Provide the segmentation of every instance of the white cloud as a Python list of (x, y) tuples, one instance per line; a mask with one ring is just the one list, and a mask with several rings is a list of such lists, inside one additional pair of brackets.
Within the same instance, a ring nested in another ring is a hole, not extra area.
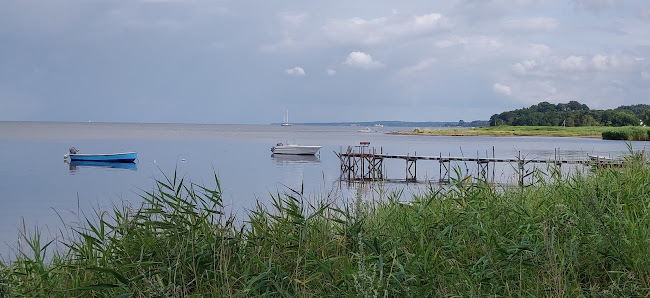
[(537, 66), (537, 62), (534, 60), (525, 60), (520, 62), (513, 65), (513, 70), (518, 74), (523, 75), (527, 73), (531, 70), (535, 68)]
[(336, 75), (336, 70), (331, 69), (327, 69), (327, 73), (329, 76), (333, 76)]
[(562, 60), (559, 65), (561, 69), (571, 71), (582, 71), (586, 70), (587, 66), (584, 60), (585, 60), (584, 57), (580, 56), (574, 56), (572, 55)]
[(639, 11), (639, 18), (640, 18), (645, 21), (650, 21), (650, 8), (644, 8)]
[(380, 62), (375, 60), (368, 54), (361, 52), (356, 51), (350, 53), (344, 64), (354, 68), (365, 69), (367, 70), (379, 68), (384, 65)]
[(620, 71), (631, 70), (635, 68), (641, 64), (639, 63), (645, 60), (642, 58), (637, 58), (629, 56), (621, 55), (615, 55), (595, 54), (592, 59), (592, 63), (595, 69), (601, 71)]
[(598, 72), (603, 73), (626, 72), (630, 73), (641, 70), (646, 59), (637, 57), (615, 54), (599, 54), (591, 56), (583, 56), (571, 55), (566, 57), (548, 56), (541, 56), (536, 59), (531, 59), (523, 60), (512, 65), (513, 72), (518, 75), (529, 75), (549, 77), (559, 77), (563, 75), (567, 75), (581, 73)]
[(298, 66), (290, 69), (286, 69), (285, 72), (290, 75), (303, 76), (306, 74), (303, 68)]
[(260, 50), (267, 52), (294, 51), (300, 49), (303, 45), (301, 42), (297, 41), (287, 34), (285, 33), (282, 39), (274, 44), (270, 44), (262, 46)]
[(430, 13), (432, 14), (428, 14), (420, 16), (416, 16), (414, 20), (413, 25), (414, 28), (425, 29), (435, 29), (435, 27), (439, 25), (443, 20), (443, 16), (441, 14), (437, 13)]
[(417, 64), (407, 67), (401, 69), (398, 73), (401, 75), (407, 75), (422, 71), (427, 69), (431, 67), (438, 60), (435, 58), (430, 58), (418, 62)]
[(509, 29), (513, 30), (534, 31), (555, 31), (559, 26), (559, 22), (557, 19), (548, 17), (532, 17), (534, 18), (511, 19), (504, 22), (504, 26)]
[(645, 72), (641, 72), (641, 77), (646, 80), (650, 80), (650, 72), (644, 71)]
[(483, 35), (477, 36), (466, 36), (468, 37), (452, 36), (443, 40), (439, 40), (435, 42), (435, 45), (440, 48), (445, 48), (457, 46), (462, 46), (467, 48), (480, 49), (493, 49), (502, 47), (503, 45), (497, 38), (489, 36)]
[(377, 44), (394, 42), (399, 39), (419, 35), (423, 35), (440, 30), (449, 26), (447, 18), (441, 14), (437, 13), (432, 13), (423, 15), (415, 16), (406, 18), (399, 15), (392, 15), (389, 17), (380, 17), (372, 19), (366, 19), (357, 17), (346, 19), (330, 19), (322, 28), (322, 34), (332, 42), (348, 44)]
[(545, 56), (549, 55), (552, 51), (550, 47), (544, 44), (531, 44), (528, 48), (526, 53), (530, 56), (534, 57)]
[(624, 6), (623, 0), (573, 0), (574, 4), (577, 8), (586, 10), (596, 12), (608, 9), (618, 8)]
[(290, 13), (286, 12), (280, 14), (280, 19), (287, 25), (296, 27), (302, 25), (308, 17), (308, 13)]
[(510, 96), (511, 94), (511, 89), (510, 87), (499, 83), (495, 83), (493, 86), (493, 91), (497, 93), (506, 95)]
[(325, 37), (335, 42), (346, 43), (352, 43), (357, 42), (367, 44), (371, 44), (380, 42), (386, 39), (385, 33), (386, 35), (385, 29), (387, 26), (387, 18), (378, 18), (367, 20), (357, 17), (349, 19), (343, 20), (338, 19), (330, 20), (324, 25), (323, 29)]

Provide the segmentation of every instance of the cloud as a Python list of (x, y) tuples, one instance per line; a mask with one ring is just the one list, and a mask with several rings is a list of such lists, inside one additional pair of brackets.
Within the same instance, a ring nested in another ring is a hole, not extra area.
[(427, 69), (431, 67), (438, 60), (435, 58), (430, 58), (418, 62), (417, 64), (407, 67), (403, 68), (399, 70), (398, 74), (403, 75), (408, 75), (422, 71)]
[(509, 86), (503, 85), (499, 83), (495, 83), (493, 86), (493, 91), (497, 93), (506, 95), (510, 96), (511, 94), (511, 89)]
[(336, 70), (331, 69), (327, 69), (327, 73), (329, 76), (333, 76), (336, 75)]
[(423, 29), (434, 29), (444, 20), (442, 15), (438, 13), (430, 13), (432, 14), (428, 14), (419, 16), (415, 16), (412, 26), (414, 27), (412, 28)]
[(280, 19), (286, 24), (290, 26), (296, 27), (302, 25), (308, 18), (308, 14), (306, 13), (290, 13), (286, 12), (280, 14)]
[(650, 72), (649, 72), (643, 71), (645, 72), (641, 72), (641, 77), (646, 80), (649, 80), (650, 82)]
[(545, 56), (549, 55), (552, 51), (550, 47), (544, 44), (532, 44), (528, 47), (527, 52), (527, 54), (532, 57)]
[(513, 65), (512, 68), (517, 74), (523, 75), (527, 73), (531, 70), (535, 68), (537, 66), (537, 62), (534, 60), (524, 60)]
[(303, 68), (298, 66), (290, 69), (286, 69), (285, 72), (290, 75), (300, 76), (304, 76), (306, 74)]
[(548, 17), (534, 17), (532, 18), (527, 18), (513, 19), (507, 20), (503, 23), (505, 27), (511, 30), (526, 31), (555, 31), (559, 26), (559, 22), (557, 19)]
[(388, 43), (401, 39), (421, 35), (425, 35), (449, 27), (449, 22), (447, 18), (438, 12), (410, 17), (404, 17), (398, 14), (387, 17), (380, 17), (372, 19), (365, 19), (360, 17), (356, 17), (347, 19), (329, 19), (322, 28), (322, 32), (323, 36), (332, 42), (347, 44), (364, 44), (366, 45)]
[(583, 56), (573, 56), (573, 55), (563, 59), (562, 59), (559, 65), (561, 69), (571, 71), (583, 71), (587, 69), (587, 65)]
[(456, 36), (452, 36), (446, 39), (439, 40), (435, 42), (435, 46), (439, 48), (447, 48), (451, 47), (460, 46), (470, 49), (479, 50), (491, 50), (503, 47), (503, 44), (497, 38), (489, 36), (482, 35), (478, 36), (470, 36), (464, 37)]
[(618, 8), (622, 7), (624, 3), (622, 0), (572, 0), (576, 8), (590, 11), (594, 12), (598, 12), (604, 10)]
[[(594, 72), (633, 72), (641, 69), (646, 59), (626, 55), (597, 53), (591, 56), (583, 56), (571, 55), (563, 58), (554, 56), (540, 57), (537, 59), (527, 59), (514, 64), (511, 69), (516, 73), (521, 75), (542, 73), (559, 75), (563, 73)], [(539, 72), (534, 73), (535, 69)]]
[(356, 51), (350, 53), (344, 64), (354, 68), (369, 70), (379, 68), (384, 65), (380, 62), (375, 60), (368, 54), (361, 52)]
[(649, 21), (650, 23), (650, 8), (645, 8), (640, 10), (638, 15), (640, 19), (644, 20), (645, 21)]

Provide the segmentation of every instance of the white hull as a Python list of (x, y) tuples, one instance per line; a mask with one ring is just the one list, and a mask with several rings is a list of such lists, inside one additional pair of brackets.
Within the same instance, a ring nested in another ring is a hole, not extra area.
[(283, 154), (304, 155), (314, 155), (320, 150), (321, 146), (297, 145), (279, 145), (271, 148), (271, 151), (275, 154)]
[(614, 158), (604, 156), (590, 155), (588, 155), (589, 159), (593, 161), (612, 161), (613, 159)]

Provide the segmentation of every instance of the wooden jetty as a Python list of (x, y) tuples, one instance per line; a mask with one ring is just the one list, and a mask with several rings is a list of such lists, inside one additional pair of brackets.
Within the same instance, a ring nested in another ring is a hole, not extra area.
[(456, 163), (463, 162), (468, 168), (467, 163), (476, 164), (476, 173), (475, 178), (494, 182), (494, 170), (497, 163), (506, 163), (515, 164), (519, 184), (524, 186), (524, 177), (528, 175), (525, 168), (526, 164), (552, 164), (558, 166), (565, 164), (582, 165), (595, 165), (613, 167), (622, 165), (622, 159), (612, 159), (592, 160), (588, 159), (580, 160), (567, 160), (561, 158), (559, 149), (555, 149), (555, 155), (553, 159), (528, 159), (522, 156), (520, 151), (516, 158), (496, 158), (492, 147), (492, 157), (486, 152), (483, 158), (477, 153), (476, 157), (461, 157), (443, 156), (440, 152), (439, 156), (424, 156), (415, 154), (409, 155), (384, 154), (381, 146), (379, 151), (375, 148), (369, 148), (370, 142), (360, 142), (360, 146), (348, 146), (344, 152), (341, 147), (338, 153), (334, 152), (340, 160), (341, 171), (340, 180), (345, 181), (373, 181), (388, 180), (385, 165), (385, 160), (405, 160), (405, 182), (417, 182), (417, 162), (430, 161), (437, 162), (439, 167), (439, 183), (449, 183), (452, 170), (452, 162)]

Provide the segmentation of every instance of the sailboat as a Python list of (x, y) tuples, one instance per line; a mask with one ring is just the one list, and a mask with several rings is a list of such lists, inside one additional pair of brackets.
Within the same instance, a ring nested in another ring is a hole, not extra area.
[(283, 124), (282, 122), (281, 126), (291, 126), (293, 125), (289, 122), (288, 109), (284, 118)]

